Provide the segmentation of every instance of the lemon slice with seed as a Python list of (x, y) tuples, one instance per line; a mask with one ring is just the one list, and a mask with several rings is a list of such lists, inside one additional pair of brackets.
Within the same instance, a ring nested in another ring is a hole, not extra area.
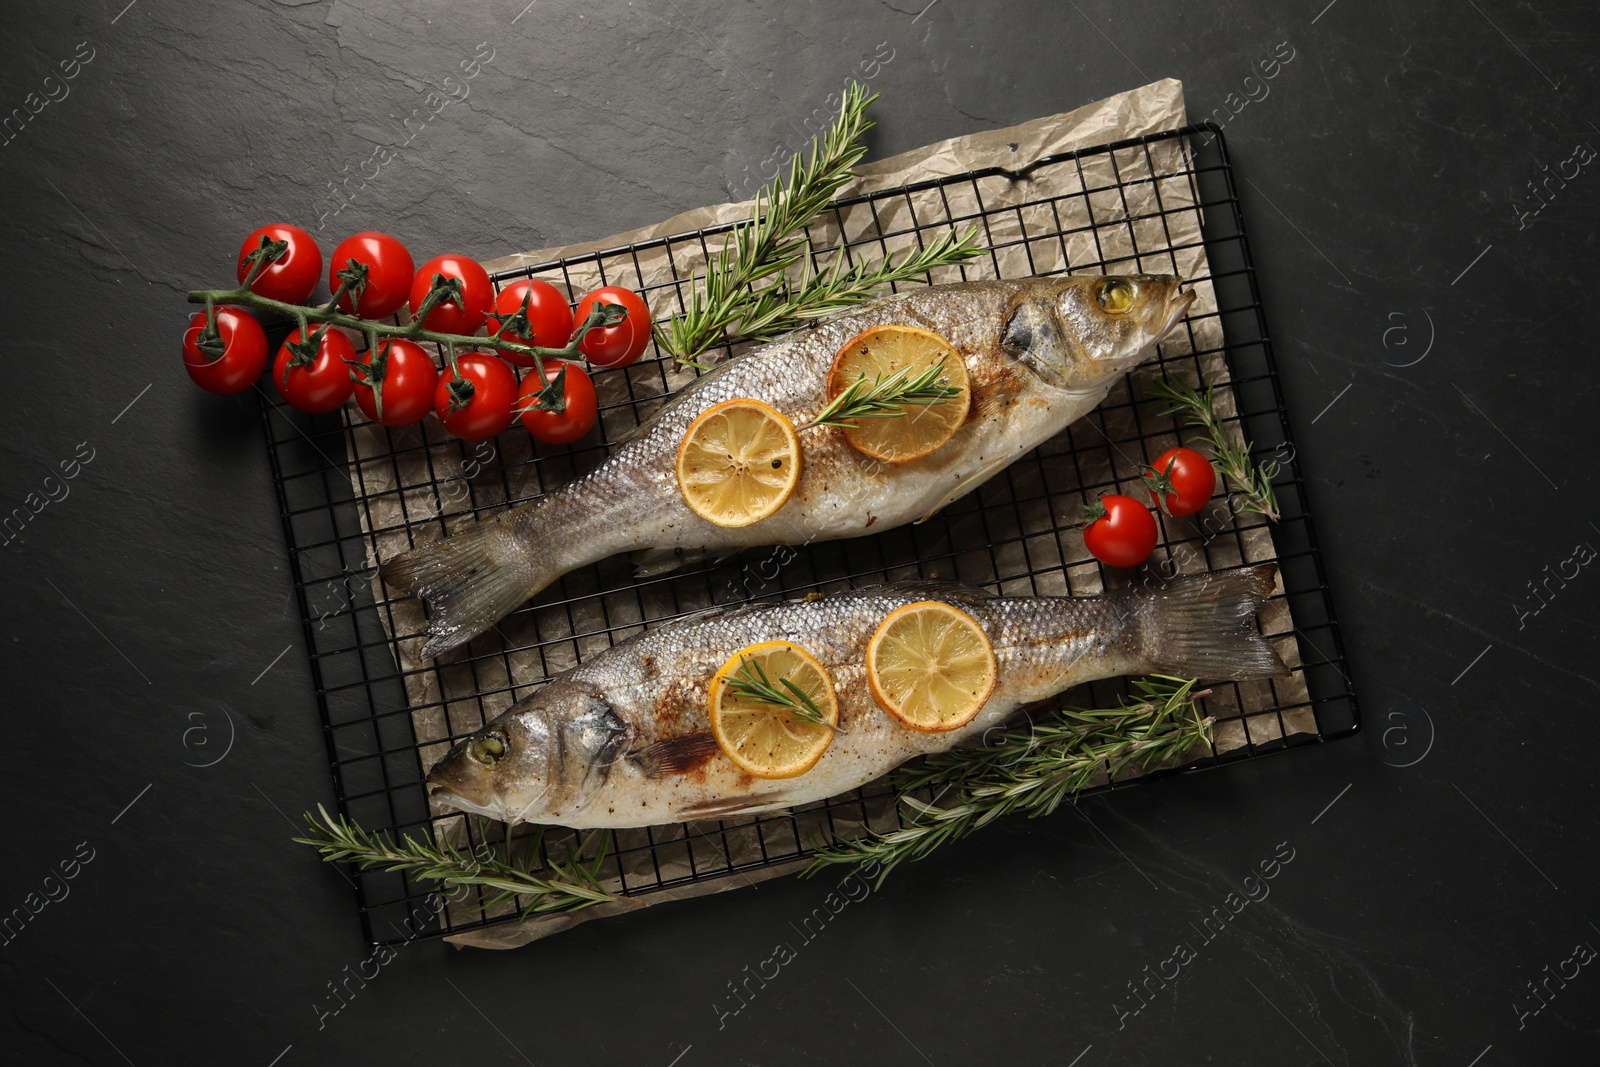
[(694, 420), (680, 445), (676, 462), (677, 482), (685, 502), (696, 514), (721, 527), (744, 527), (774, 514), (792, 494), (801, 474), (801, 451), (793, 425), (784, 415), (757, 399), (732, 399), (712, 406)]
[(967, 418), (971, 399), (965, 361), (942, 336), (921, 328), (887, 324), (859, 333), (837, 351), (827, 381), (827, 399), (831, 401), (862, 376), (869, 381), (884, 379), (904, 369), (910, 379), (942, 363), (941, 383), (960, 390), (959, 394), (933, 403), (906, 403), (901, 415), (854, 418), (854, 426), (841, 428), (848, 442), (861, 453), (891, 463), (902, 463), (928, 455), (948, 442)]
[(993, 692), (998, 669), (991, 642), (979, 623), (963, 611), (939, 601), (925, 601), (898, 607), (883, 620), (867, 646), (867, 676), (877, 703), (894, 718), (917, 731), (936, 732), (954, 730), (972, 721)]
[[(708, 690), (708, 709), (712, 733), (723, 752), (743, 771), (759, 779), (793, 778), (812, 769), (832, 742), (839, 719), (839, 705), (831, 679), (825, 667), (807, 650), (791, 642), (779, 640), (750, 645), (728, 659), (713, 677)], [(806, 696), (800, 704), (816, 710), (820, 723), (798, 717), (795, 708), (753, 698), (740, 680), (765, 682), (789, 694), (785, 680)]]

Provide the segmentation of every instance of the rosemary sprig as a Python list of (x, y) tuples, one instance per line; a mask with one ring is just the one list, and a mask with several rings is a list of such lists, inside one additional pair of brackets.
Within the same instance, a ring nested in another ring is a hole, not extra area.
[(726, 677), (726, 687), (741, 699), (754, 703), (783, 708), (795, 719), (812, 724), (824, 726), (839, 733), (839, 728), (828, 722), (812, 697), (785, 676), (780, 676), (775, 685), (759, 662), (742, 655), (739, 670)]
[(937, 404), (960, 395), (961, 388), (948, 385), (948, 375), (944, 374), (945, 356), (913, 377), (908, 366), (887, 376), (878, 375), (869, 380), (863, 373), (831, 401), (810, 421), (796, 428), (797, 432), (819, 426), (853, 427), (855, 419), (866, 418), (897, 417), (906, 414), (906, 406)]
[(1207, 386), (1204, 396), (1184, 379), (1163, 378), (1150, 384), (1149, 395), (1168, 402), (1161, 415), (1181, 416), (1184, 422), (1203, 431), (1217, 464), (1231, 488), (1245, 497), (1245, 503), (1238, 509), (1241, 514), (1260, 514), (1272, 521), (1279, 520), (1279, 507), (1271, 481), (1279, 469), (1276, 462), (1253, 463), (1251, 457), (1252, 442), (1237, 440), (1227, 429), (1214, 403), (1214, 386)]
[(920, 278), (936, 267), (960, 264), (984, 253), (977, 243), (978, 229), (974, 226), (962, 233), (950, 230), (925, 247), (910, 252), (897, 261), (892, 255), (876, 261), (866, 260), (851, 264), (843, 252), (836, 251), (828, 267), (807, 274), (797, 285), (786, 280), (753, 291), (748, 305), (740, 310), (738, 326), (741, 337), (762, 342), (838, 311), (855, 306), (892, 283)]
[[(354, 862), (363, 870), (375, 868), (390, 872), (408, 872), (420, 878), (439, 882), (444, 887), (475, 886), (494, 891), (479, 907), (483, 911), (513, 899), (519, 903), (519, 918), (545, 913), (575, 911), (619, 899), (599, 886), (599, 870), (610, 848), (610, 831), (597, 831), (568, 846), (565, 862), (548, 858), (541, 864), (543, 829), (524, 840), (520, 849), (512, 849), (509, 825), (504, 843), (484, 849), (490, 854), (484, 859), (461, 851), (447, 842), (435, 847), (404, 835), (397, 845), (387, 832), (370, 832), (341, 816), (333, 817), (319, 803), (316, 816), (303, 814), (309, 834), (292, 840), (316, 847), (326, 862)], [(592, 860), (581, 859), (586, 852), (593, 852)]]
[(865, 111), (878, 96), (856, 81), (846, 88), (838, 116), (826, 132), (812, 140), (808, 153), (794, 155), (787, 175), (779, 174), (758, 192), (749, 220), (740, 224), (698, 279), (691, 279), (685, 312), (654, 328), (657, 345), (688, 364), (736, 326), (743, 337), (761, 341), (861, 300), (883, 285), (919, 277), (935, 267), (961, 263), (982, 253), (976, 246), (976, 226), (959, 236), (949, 234), (902, 258), (852, 264), (842, 252), (836, 252), (830, 266), (794, 282), (787, 272), (809, 261), (812, 248), (805, 230), (854, 176), (854, 169), (867, 152), (862, 137), (874, 124)]
[[(1033, 817), (1048, 815), (1103, 773), (1111, 778), (1125, 772), (1143, 773), (1188, 752), (1200, 743), (1210, 743), (1212, 718), (1202, 716), (1194, 702), (1205, 692), (1194, 692), (1195, 681), (1155, 674), (1132, 683), (1138, 700), (1107, 709), (1062, 708), (1047, 721), (986, 736), (983, 746), (937, 754), (897, 771), (892, 779), (899, 803), (910, 811), (902, 827), (892, 832), (820, 844), (805, 875), (843, 864), (853, 873), (878, 864), (878, 885), (902, 861), (923, 858), (944, 843), (960, 839), (1005, 815), (1021, 811)], [(932, 803), (913, 794), (930, 789), (938, 791)]]

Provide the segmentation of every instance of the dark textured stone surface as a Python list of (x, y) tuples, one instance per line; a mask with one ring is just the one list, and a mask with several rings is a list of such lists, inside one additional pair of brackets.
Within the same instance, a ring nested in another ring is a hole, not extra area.
[[(16, 826), (0, 875), (0, 909), (23, 908), (85, 841), (93, 860), (0, 951), (7, 1063), (921, 1063), (1576, 1064), (1594, 1062), (1600, 972), (1546, 980), (1595, 928), (1597, 722), (1595, 568), (1584, 568), (1536, 615), (1518, 616), (1528, 586), (1600, 536), (1583, 440), (1596, 412), (1592, 297), (1600, 175), (1590, 163), (1519, 229), (1529, 182), (1600, 137), (1588, 117), (1596, 88), (1594, 5), (1566, 2), (1217, 4), (739, 3), (489, 3), (204, 2), (7, 3), (0, 114), (19, 106), (86, 39), (94, 57), (0, 152), (0, 238), (13, 271), (0, 298), (7, 386), (0, 508), (18, 507), (85, 441), (94, 458), (4, 551), (7, 789)], [(486, 40), (496, 57), (321, 234), (390, 228), (419, 250), (496, 254), (605, 235), (728, 196), (884, 40), (895, 54), (879, 75), (874, 155), (1069, 108), (1159, 76), (1182, 77), (1194, 115), (1242, 100), (1253, 65), (1288, 40), (1297, 57), (1227, 125), (1266, 303), (1369, 729), (1366, 739), (1120, 793), (1039, 823), (1009, 823), (896, 876), (884, 892), (847, 909), (736, 1016), (727, 985), (769, 956), (828, 889), (792, 880), (598, 923), (508, 955), (412, 944), (322, 1025), (329, 983), (367, 956), (342, 878), (290, 840), (290, 818), (331, 791), (266, 459), (252, 407), (199, 394), (178, 369), (185, 288), (226, 281), (241, 235), (270, 218), (316, 223), (317, 201)], [(1295, 859), (1137, 1014), (1127, 985), (1153, 973), (1282, 841)], [(183, 732), (221, 704), (238, 730), (226, 759), (202, 769)]]

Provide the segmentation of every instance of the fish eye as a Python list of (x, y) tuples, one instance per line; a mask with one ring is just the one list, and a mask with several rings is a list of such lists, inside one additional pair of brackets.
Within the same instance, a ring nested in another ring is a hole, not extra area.
[(1107, 312), (1113, 314), (1121, 314), (1130, 310), (1133, 305), (1137, 292), (1134, 284), (1124, 278), (1109, 278), (1101, 285), (1096, 298), (1099, 305)]
[(467, 752), (473, 760), (491, 766), (504, 755), (506, 748), (505, 736), (497, 732), (491, 732), (474, 739), (468, 746)]

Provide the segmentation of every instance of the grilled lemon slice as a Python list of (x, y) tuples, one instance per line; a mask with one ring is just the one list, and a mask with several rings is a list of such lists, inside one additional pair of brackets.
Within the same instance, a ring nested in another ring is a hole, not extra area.
[(906, 403), (899, 414), (855, 418), (852, 425), (840, 428), (849, 443), (861, 453), (891, 463), (903, 463), (928, 455), (950, 441), (967, 417), (971, 399), (964, 359), (942, 336), (922, 328), (889, 324), (862, 332), (842, 346), (835, 356), (826, 384), (827, 398), (830, 402), (858, 379), (881, 380), (905, 369), (910, 379), (942, 363), (940, 375), (943, 385), (960, 390), (958, 394), (936, 402)]
[(757, 399), (733, 399), (711, 406), (692, 423), (679, 447), (676, 462), (677, 482), (685, 503), (698, 515), (721, 527), (744, 527), (774, 514), (793, 492), (801, 474), (801, 449), (792, 423), (784, 415)]
[[(712, 733), (723, 752), (742, 770), (757, 778), (771, 779), (795, 777), (812, 769), (832, 742), (839, 717), (839, 705), (831, 679), (822, 663), (795, 643), (780, 640), (754, 644), (732, 655), (713, 677), (708, 690), (708, 709)], [(794, 699), (809, 715), (814, 711), (818, 722), (797, 716), (796, 706), (766, 701), (750, 694), (750, 686), (740, 686), (739, 681), (763, 683)], [(795, 697), (790, 686), (805, 696)]]
[(991, 641), (978, 622), (961, 610), (939, 601), (925, 601), (898, 607), (885, 618), (870, 640), (867, 650), (867, 675), (872, 692), (879, 705), (895, 719), (914, 729), (933, 733), (954, 730), (972, 721), (992, 694), (998, 671)]

